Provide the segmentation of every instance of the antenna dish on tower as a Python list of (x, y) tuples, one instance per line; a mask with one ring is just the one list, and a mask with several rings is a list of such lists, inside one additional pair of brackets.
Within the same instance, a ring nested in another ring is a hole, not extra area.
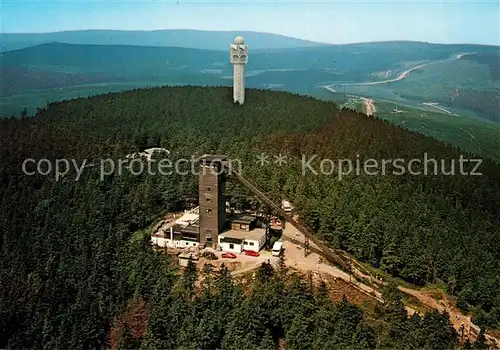
[(240, 36), (237, 36), (234, 40), (234, 44), (237, 45), (243, 45), (244, 43), (244, 38)]

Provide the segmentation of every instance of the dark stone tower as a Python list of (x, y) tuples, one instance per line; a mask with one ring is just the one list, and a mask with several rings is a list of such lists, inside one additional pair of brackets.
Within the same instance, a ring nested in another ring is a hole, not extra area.
[(205, 155), (198, 159), (199, 189), (199, 214), (200, 236), (200, 243), (208, 246), (212, 246), (218, 242), (218, 236), (222, 231), (224, 227), (226, 219), (225, 214), (225, 199), (224, 195), (225, 187), (225, 182), (224, 163), (227, 159), (223, 156)]

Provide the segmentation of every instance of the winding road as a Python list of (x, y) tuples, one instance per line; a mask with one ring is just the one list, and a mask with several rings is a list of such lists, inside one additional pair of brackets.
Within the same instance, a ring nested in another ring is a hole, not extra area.
[(408, 77), (409, 73), (417, 69), (433, 64), (449, 61), (461, 59), (463, 56), (475, 54), (475, 51), (470, 53), (463, 53), (457, 54), (449, 58), (441, 60), (434, 61), (423, 63), (406, 70), (396, 77), (396, 78), (378, 81), (374, 81), (357, 83), (351, 83), (331, 84), (323, 87), (326, 89), (335, 92), (332, 87), (335, 86), (360, 86), (375, 85), (391, 83), (396, 82)]
[[(355, 260), (351, 259), (352, 275), (340, 269), (336, 266), (328, 264), (318, 263), (318, 258), (323, 255), (321, 250), (312, 243), (310, 247), (310, 253), (306, 258), (304, 255), (304, 236), (297, 228), (292, 225), (285, 225), (283, 232), (285, 255), (285, 263), (289, 266), (302, 271), (307, 272), (311, 271), (341, 279), (348, 283), (353, 287), (366, 294), (383, 303), (380, 287), (387, 283), (370, 275), (364, 274), (359, 268), (363, 267)], [(470, 341), (474, 341), (479, 333), (480, 328), (472, 322), (470, 315), (463, 314), (446, 295), (442, 295), (442, 300), (435, 300), (428, 292), (401, 286), (397, 288), (404, 293), (414, 297), (423, 305), (428, 308), (437, 310), (441, 312), (445, 311), (449, 313), (450, 321), (460, 335), (460, 325), (463, 323), (465, 328), (464, 336), (469, 337)], [(495, 337), (487, 331), (485, 337), (494, 348), (500, 348), (500, 339)], [(355, 275), (371, 282), (372, 286), (352, 278), (350, 278)], [(412, 307), (407, 305), (405, 307), (409, 316), (418, 311)], [(245, 270), (249, 270), (248, 266)]]
[[(354, 259), (345, 256), (339, 252), (330, 248), (306, 227), (299, 223), (297, 216), (293, 217), (287, 214), (269, 198), (248, 180), (236, 172), (232, 172), (240, 182), (257, 196), (261, 200), (267, 204), (286, 219), (287, 223), (284, 228), (283, 232), (285, 255), (285, 263), (290, 266), (305, 271), (313, 271), (327, 274), (344, 280), (359, 290), (383, 302), (380, 288), (387, 283), (375, 277)], [(472, 324), (470, 316), (463, 315), (443, 294), (443, 303), (439, 302), (423, 291), (397, 286), (400, 290), (418, 299), (424, 306), (442, 311), (448, 311), (451, 323), (458, 331), (462, 322), (466, 328), (466, 332), (472, 341), (479, 332), (479, 326)], [(262, 256), (257, 258), (239, 254), (238, 260), (245, 260), (246, 264), (232, 273), (237, 274), (250, 271), (256, 268), (256, 262), (262, 260), (277, 263), (277, 258), (263, 252)], [(491, 344), (496, 347), (500, 346), (500, 340), (488, 332), (484, 335)], [(305, 241), (306, 236), (309, 240), (309, 254), (304, 257)], [(363, 280), (368, 281), (371, 285), (352, 278), (352, 276), (357, 276)], [(410, 307), (406, 307), (410, 314), (417, 311)], [(320, 257), (325, 259), (323, 263), (318, 262)], [(370, 100), (366, 99), (365, 102), (371, 105)], [(337, 267), (342, 266), (344, 271)]]

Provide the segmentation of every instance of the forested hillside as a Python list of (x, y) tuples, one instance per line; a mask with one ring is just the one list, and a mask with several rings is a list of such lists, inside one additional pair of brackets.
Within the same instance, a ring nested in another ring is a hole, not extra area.
[[(184, 209), (186, 198), (196, 197), (197, 185), (195, 176), (111, 174), (101, 181), (98, 167), (88, 167), (77, 182), (74, 171), (58, 182), (49, 176), (21, 174), (21, 164), (25, 158), (65, 158), (95, 162), (104, 158), (120, 159), (133, 150), (160, 145), (172, 151), (172, 160), (212, 152), (243, 160), (243, 172), (276, 200), (288, 197), (297, 205), (300, 218), (334, 247), (345, 249), (357, 258), (414, 284), (443, 283), (449, 293), (458, 296), (459, 307), (477, 309), (475, 321), (482, 327), (498, 326), (500, 301), (500, 167), (485, 160), (480, 169), (482, 176), (349, 175), (341, 180), (331, 175), (301, 176), (301, 155), (365, 161), (369, 159), (422, 158), (425, 151), (434, 158), (457, 159), (462, 152), (442, 143), (351, 111), (339, 112), (334, 104), (285, 93), (249, 90), (245, 106), (233, 106), (229, 88), (164, 87), (110, 94), (51, 104), (32, 118), (0, 120), (0, 286), (0, 347), (99, 348), (114, 339), (126, 347), (134, 346), (138, 333), (115, 320), (135, 305), (144, 305), (147, 332), (140, 344), (149, 348), (213, 348), (217, 346), (276, 347), (280, 338), (292, 349), (373, 346), (455, 347), (457, 334), (448, 326), (447, 315), (431, 314), (405, 322), (399, 299), (391, 290), (387, 309), (380, 315), (382, 323), (370, 323), (359, 309), (344, 301), (339, 304), (326, 302), (321, 291), (314, 291), (293, 277), (287, 285), (278, 272), (262, 266), (260, 279), (244, 297), (224, 271), (213, 272), (196, 297), (192, 296), (192, 271), (179, 278), (170, 261), (133, 234), (145, 229), (166, 211)], [(288, 154), (287, 166), (257, 166), (256, 154)], [(249, 306), (259, 304), (258, 317), (249, 311)], [(221, 305), (233, 306), (227, 317)], [(244, 191), (232, 185), (229, 194)]]

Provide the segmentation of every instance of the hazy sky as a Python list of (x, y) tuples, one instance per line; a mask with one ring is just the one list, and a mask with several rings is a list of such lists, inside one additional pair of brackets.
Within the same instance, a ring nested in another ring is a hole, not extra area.
[(355, 1), (236, 1), (166, 1), (152, 0), (148, 1), (112, 0), (103, 1), (81, 0), (30, 0), (0, 0), (0, 25), (4, 33), (45, 32), (84, 29), (113, 29), (136, 30), (178, 29), (227, 30), (250, 30), (281, 34), (311, 40), (330, 43), (346, 43), (391, 40), (411, 40), (444, 43), (472, 43), (500, 45), (499, 0), (477, 1)]

